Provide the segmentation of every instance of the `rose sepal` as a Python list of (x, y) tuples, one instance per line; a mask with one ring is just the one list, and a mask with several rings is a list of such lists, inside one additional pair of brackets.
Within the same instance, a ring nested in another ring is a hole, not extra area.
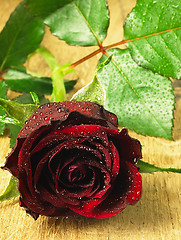
[(13, 101), (7, 100), (0, 98), (0, 106), (4, 109), (11, 119), (14, 119), (14, 123), (12, 124), (16, 124), (22, 126), (25, 122), (31, 115), (39, 106), (40, 105), (32, 104), (21, 104)]

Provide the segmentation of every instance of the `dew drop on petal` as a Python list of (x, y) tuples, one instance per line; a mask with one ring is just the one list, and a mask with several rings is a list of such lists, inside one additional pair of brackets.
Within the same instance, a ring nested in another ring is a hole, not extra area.
[(32, 119), (37, 119), (37, 115), (35, 113), (32, 117)]
[(45, 117), (44, 120), (47, 121), (51, 118), (48, 117)]
[(137, 193), (137, 196), (140, 196), (141, 192), (139, 191), (137, 191), (136, 195)]
[(134, 201), (136, 199), (135, 195), (134, 197), (133, 195), (131, 199)]

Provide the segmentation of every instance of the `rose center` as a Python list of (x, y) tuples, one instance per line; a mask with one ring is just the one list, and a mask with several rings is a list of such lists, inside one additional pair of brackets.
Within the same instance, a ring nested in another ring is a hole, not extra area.
[(81, 180), (82, 176), (80, 169), (77, 169), (79, 168), (72, 166), (74, 167), (70, 167), (68, 171), (68, 176), (69, 182), (76, 182)]

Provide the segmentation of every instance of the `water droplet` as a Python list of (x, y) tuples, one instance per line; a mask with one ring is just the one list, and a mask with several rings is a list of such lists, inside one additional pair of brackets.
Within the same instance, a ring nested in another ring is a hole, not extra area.
[(141, 192), (139, 191), (137, 191), (136, 195), (137, 193), (137, 196), (140, 196)]
[(36, 119), (37, 117), (37, 115), (35, 113), (32, 117), (32, 119)]
[(136, 199), (135, 195), (134, 197), (133, 195), (131, 199), (134, 201)]
[(53, 105), (49, 103), (48, 102), (47, 107), (51, 107)]
[(45, 117), (44, 120), (47, 121), (51, 118), (48, 117)]

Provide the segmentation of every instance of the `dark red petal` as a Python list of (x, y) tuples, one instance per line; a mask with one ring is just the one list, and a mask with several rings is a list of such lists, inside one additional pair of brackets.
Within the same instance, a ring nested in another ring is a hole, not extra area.
[(39, 216), (39, 214), (34, 212), (29, 209), (27, 209), (27, 207), (24, 203), (21, 197), (19, 197), (19, 203), (21, 207), (25, 208), (27, 214), (32, 216), (35, 220), (37, 220)]
[(106, 133), (106, 128), (101, 127), (103, 126), (95, 125), (80, 125), (78, 126), (74, 126), (68, 127), (60, 131), (58, 131), (58, 134), (69, 135), (67, 136), (82, 137), (86, 137), (93, 138), (93, 139), (97, 137), (101, 139), (103, 141), (105, 145), (108, 145), (108, 139)]
[(96, 148), (97, 149), (101, 152), (103, 161), (105, 163), (108, 170), (111, 170), (112, 164), (112, 160), (110, 154), (110, 152), (101, 144), (97, 142), (91, 141), (89, 139), (90, 144), (95, 146)]
[[(142, 192), (142, 185), (141, 176), (138, 171), (136, 167), (134, 167), (131, 163), (127, 162), (124, 168), (122, 168), (122, 174), (120, 174), (116, 180), (116, 185), (112, 186), (113, 190), (109, 192), (109, 194), (105, 200), (100, 203), (97, 204), (97, 198), (95, 201), (93, 200), (88, 201), (88, 208), (86, 208), (85, 209), (86, 203), (84, 204), (84, 208), (82, 207), (76, 208), (78, 207), (70, 207), (72, 210), (81, 215), (89, 217), (100, 218), (104, 218), (113, 216), (119, 213), (129, 204), (134, 204), (141, 198)], [(90, 204), (90, 209), (89, 207)]]
[[(98, 190), (100, 185), (96, 188), (96, 194), (94, 191), (94, 196), (91, 197), (97, 198), (101, 198), (103, 194), (104, 195), (108, 188), (110, 188), (110, 174), (108, 173), (106, 168), (100, 163), (96, 161), (91, 158), (88, 161), (88, 156), (86, 156), (86, 159), (80, 162), (76, 162), (71, 166), (77, 166), (75, 167), (81, 168), (81, 165), (85, 165), (83, 166), (87, 168), (91, 167), (95, 167), (101, 171), (102, 173), (102, 178), (104, 173), (104, 185), (101, 187), (104, 189)], [(66, 195), (73, 197), (81, 197), (85, 196), (91, 192), (93, 186), (91, 186), (86, 189), (82, 189), (82, 191), (77, 193), (67, 191), (66, 189), (61, 189), (59, 183), (59, 179), (62, 171), (69, 163), (65, 162), (65, 164), (59, 169), (57, 169), (56, 180), (55, 178), (56, 188), (58, 192), (62, 192), (62, 190), (65, 194)], [(76, 146), (76, 147), (80, 147), (78, 146)], [(82, 150), (82, 146), (80, 146), (81, 147)], [(99, 174), (100, 176), (100, 173)], [(95, 177), (96, 179), (96, 176)]]
[(40, 195), (41, 199), (47, 202), (48, 202), (54, 206), (60, 208), (66, 208), (67, 206), (67, 204), (64, 204), (66, 203), (51, 191), (48, 191), (47, 188), (46, 188), (41, 185), (39, 187)]
[(142, 158), (141, 144), (140, 143), (137, 139), (131, 138), (128, 134), (128, 130), (123, 128), (119, 135), (119, 145), (118, 149), (122, 150), (121, 151), (121, 158), (125, 160), (123, 161), (128, 161), (132, 163), (132, 164), (136, 164), (138, 160)]
[[(58, 145), (50, 152), (49, 153), (49, 159), (48, 166), (51, 173), (53, 175), (54, 173), (51, 167), (51, 165), (54, 165), (54, 162), (53, 161), (55, 156), (59, 153), (61, 153), (61, 151), (66, 150), (66, 151), (69, 150), (79, 148), (82, 149), (82, 145), (79, 143), (81, 143), (85, 140), (87, 139), (79, 138), (75, 138), (77, 139), (71, 139), (67, 141), (63, 142)], [(81, 148), (80, 147), (81, 145)]]
[[(126, 172), (127, 173), (126, 178), (126, 180), (124, 175), (124, 177), (120, 179), (119, 178), (117, 179), (112, 191), (111, 191), (109, 196), (95, 209), (94, 210), (96, 219), (97, 218), (101, 218), (110, 217), (115, 215), (122, 211), (127, 205), (132, 205), (136, 203), (141, 197), (142, 193), (142, 181), (141, 176), (136, 167), (127, 161), (126, 164), (125, 169), (124, 167), (122, 171), (123, 176)], [(118, 186), (120, 185), (123, 184), (127, 187), (125, 192), (120, 191), (119, 190)], [(119, 183), (119, 179), (123, 181), (123, 183)]]
[(111, 178), (112, 183), (113, 183), (119, 173), (120, 165), (120, 159), (118, 151), (114, 144), (110, 141), (110, 152), (112, 159), (112, 180)]
[(25, 183), (25, 179), (21, 178), (19, 180), (19, 188), (21, 199), (25, 208), (26, 205), (26, 209), (27, 209), (33, 212), (40, 214), (45, 215), (49, 214), (50, 216), (55, 210), (55, 208), (51, 205), (47, 203), (42, 201), (43, 200), (39, 198), (31, 195), (26, 184)]
[(18, 139), (17, 138), (16, 143), (10, 154), (7, 156), (5, 164), (2, 168), (3, 169), (5, 169), (11, 172), (14, 176), (18, 178), (19, 173), (18, 166), (18, 158), (19, 152), (21, 148), (23, 143), (25, 140), (23, 137), (22, 139)]
[[(41, 127), (42, 126), (46, 126), (50, 125), (52, 121), (58, 121), (59, 125), (67, 119), (71, 113), (76, 113), (80, 116), (79, 121), (79, 125), (82, 124), (88, 123), (97, 124), (97, 120), (100, 120), (100, 123), (103, 123), (104, 126), (111, 128), (117, 128), (118, 124), (118, 121), (116, 115), (107, 111), (101, 106), (96, 103), (88, 102), (65, 101), (65, 102), (54, 103), (50, 103), (42, 105), (36, 110), (26, 122), (26, 123), (21, 130), (18, 136), (19, 138), (23, 138), (28, 136), (31, 132)], [(75, 126), (76, 122), (75, 116), (73, 126), (74, 124)], [(91, 119), (90, 120), (90, 122), (87, 122), (87, 119)], [(92, 122), (91, 118), (93, 118)]]
[(18, 160), (19, 178), (19, 179), (23, 177), (26, 181), (30, 190), (32, 195), (36, 195), (34, 190), (33, 183), (32, 168), (32, 164), (30, 158), (30, 150), (35, 142), (36, 140), (43, 131), (44, 133), (44, 128), (42, 128), (38, 130), (40, 131), (35, 131), (31, 133), (29, 137), (24, 141), (22, 146), (19, 152)]

